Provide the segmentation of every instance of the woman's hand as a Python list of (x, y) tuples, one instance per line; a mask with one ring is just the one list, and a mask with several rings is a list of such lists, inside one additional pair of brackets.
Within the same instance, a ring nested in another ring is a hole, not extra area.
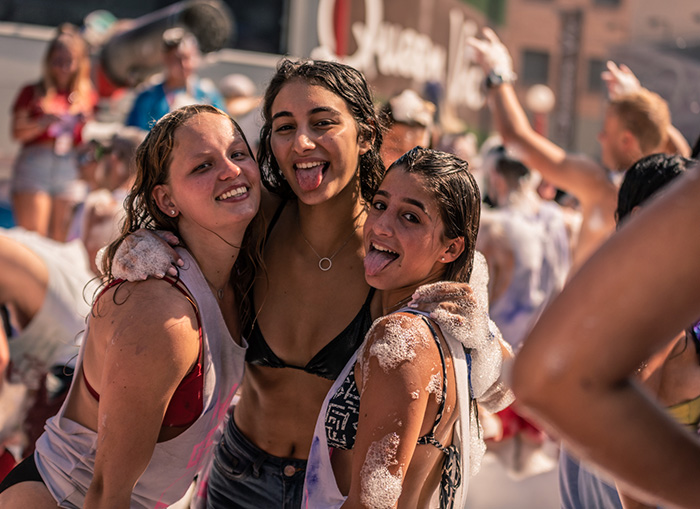
[(176, 266), (183, 266), (183, 261), (171, 245), (176, 245), (180, 242), (173, 233), (166, 231), (153, 231), (145, 229), (140, 229), (124, 239), (115, 254), (112, 267), (112, 273), (115, 278), (131, 281), (144, 280), (150, 277), (162, 278), (166, 273), (173, 276), (178, 275)]
[(444, 281), (427, 285), (420, 286), (414, 293), (408, 306), (415, 309), (429, 313), (431, 318), (445, 331), (450, 333), (459, 339), (459, 332), (470, 328), (477, 306), (477, 302), (470, 284)]

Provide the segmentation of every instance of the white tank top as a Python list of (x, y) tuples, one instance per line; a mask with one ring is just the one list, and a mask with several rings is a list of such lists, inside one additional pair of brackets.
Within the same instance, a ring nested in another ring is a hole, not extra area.
[[(504, 386), (500, 378), (502, 365), (501, 346), (501, 335), (494, 323), (488, 317), (488, 297), (487, 293), (488, 271), (483, 254), (476, 252), (473, 273), (470, 281), (478, 306), (478, 319), (469, 327), (470, 333), (460, 341), (442, 327), (441, 331), (452, 356), (455, 379), (464, 383), (457, 383), (457, 408), (459, 416), (455, 424), (453, 442), (460, 454), (461, 483), (455, 492), (454, 507), (461, 508), (465, 506), (470, 476), (478, 473), (485, 448), (478, 419), (474, 409), (473, 400), (479, 401), (490, 412), (499, 411), (513, 401), (512, 392)], [(307, 463), (302, 507), (306, 509), (333, 509), (341, 507), (346, 498), (338, 488), (330, 459), (330, 453), (326, 436), (326, 415), (329, 402), (343, 383), (350, 370), (354, 368), (360, 347), (349, 361), (328, 392), (318, 416)], [(439, 507), (439, 484), (431, 497), (430, 508)]]
[[(244, 368), (246, 343), (242, 338), (241, 345), (236, 344), (229, 332), (215, 298), (192, 256), (185, 249), (177, 249), (185, 264), (180, 270), (180, 279), (192, 294), (200, 312), (203, 338), (203, 412), (186, 431), (175, 438), (156, 445), (151, 461), (133, 489), (130, 508), (164, 508), (179, 500), (186, 492), (196, 474), (207, 465), (218, 435), (217, 431), (225, 417), (233, 396), (242, 378)], [(46, 430), (37, 442), (35, 455), (36, 465), (49, 490), (62, 508), (81, 508), (93, 475), (98, 434), (64, 417), (65, 403), (58, 414), (47, 421)], [(79, 358), (81, 364), (84, 349), (82, 345)]]

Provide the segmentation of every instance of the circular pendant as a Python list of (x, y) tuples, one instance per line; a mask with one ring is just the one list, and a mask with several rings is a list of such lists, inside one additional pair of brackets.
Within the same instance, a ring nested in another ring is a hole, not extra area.
[(319, 260), (319, 266), (320, 270), (325, 271), (327, 271), (331, 269), (332, 265), (332, 261), (329, 257), (324, 257)]

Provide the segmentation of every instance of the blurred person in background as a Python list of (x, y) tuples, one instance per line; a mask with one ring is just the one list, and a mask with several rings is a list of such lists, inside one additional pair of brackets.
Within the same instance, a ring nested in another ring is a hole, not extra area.
[(487, 101), (497, 128), (507, 147), (527, 166), (536, 170), (552, 185), (570, 194), (578, 200), (582, 214), (582, 223), (573, 258), (572, 270), (576, 270), (601, 244), (615, 230), (614, 213), (621, 172), (643, 156), (659, 152), (689, 154), (689, 145), (671, 124), (670, 115), (666, 101), (656, 94), (643, 88), (627, 68), (620, 68), (609, 62), (608, 73), (603, 75), (610, 97), (603, 126), (598, 138), (601, 148), (602, 165), (589, 157), (568, 153), (533, 129), (516, 95), (513, 83), (516, 77), (512, 67), (512, 59), (507, 49), (491, 29), (485, 27), (482, 39), (470, 38), (467, 44), (476, 52), (476, 57), (486, 76)]
[(196, 37), (178, 26), (164, 31), (162, 38), (162, 49), (164, 68), (162, 80), (141, 91), (136, 97), (125, 122), (126, 126), (133, 126), (148, 131), (154, 123), (167, 113), (180, 107), (192, 104), (209, 104), (225, 111), (226, 107), (219, 92), (211, 81), (199, 78), (196, 73), (201, 61), (201, 55)]
[(485, 256), (489, 265), (489, 292), (491, 317), (499, 327), (505, 339), (516, 350), (552, 296), (557, 294), (564, 285), (570, 265), (569, 245), (563, 214), (557, 205), (541, 199), (536, 191), (531, 172), (523, 163), (511, 157), (503, 146), (496, 146), (486, 153), (482, 167), (487, 180), (487, 191), (493, 207), (483, 209), (477, 247)]
[(90, 260), (94, 273), (100, 273), (95, 264), (95, 254), (117, 236), (124, 214), (123, 204), (134, 181), (136, 173), (136, 164), (135, 157), (137, 148), (144, 138), (144, 131), (131, 127), (122, 127), (107, 142), (102, 143), (92, 140), (83, 151), (81, 171), (90, 189), (85, 200), (76, 207), (67, 240), (82, 239), (90, 256)]
[(65, 240), (73, 207), (84, 197), (84, 187), (79, 180), (75, 147), (81, 143), (81, 133), (87, 119), (92, 116), (97, 102), (97, 96), (90, 79), (90, 65), (85, 42), (74, 26), (62, 25), (54, 39), (49, 43), (43, 62), (42, 76), (39, 82), (23, 87), (15, 100), (12, 112), (12, 137), (23, 145), (13, 165), (11, 188), (13, 214), (17, 225), (59, 241)]
[(381, 150), (381, 156), (386, 168), (406, 152), (416, 146), (431, 148), (435, 108), (434, 104), (421, 98), (414, 90), (406, 89), (388, 100), (380, 109), (379, 116), (385, 129), (384, 140)]
[(258, 150), (260, 131), (263, 125), (263, 119), (261, 109), (262, 97), (258, 92), (256, 85), (248, 76), (238, 73), (233, 73), (227, 75), (219, 81), (218, 86), (226, 106), (226, 110), (237, 122), (246, 136), (254, 152)]
[[(123, 202), (135, 176), (135, 152), (142, 138), (141, 131), (125, 129), (113, 136), (107, 148), (91, 141), (84, 147), (102, 154), (97, 157), (100, 168), (95, 190), (88, 195), (76, 220), (75, 237), (60, 243), (21, 228), (0, 229), (0, 304), (4, 309), (0, 336), (0, 375), (0, 442), (15, 445), (21, 458), (32, 452), (36, 440), (42, 432), (46, 419), (56, 412), (62, 403), (71, 380), (73, 368), (90, 303), (97, 286), (96, 278), (100, 272), (95, 261), (98, 251), (118, 236), (120, 224), (125, 214)], [(4, 475), (0, 465), (0, 479)]]

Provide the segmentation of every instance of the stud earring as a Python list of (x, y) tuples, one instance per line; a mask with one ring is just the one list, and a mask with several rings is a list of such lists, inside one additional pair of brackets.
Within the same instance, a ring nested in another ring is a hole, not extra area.
[(175, 216), (176, 212), (175, 210), (171, 210), (170, 213), (172, 216)]

